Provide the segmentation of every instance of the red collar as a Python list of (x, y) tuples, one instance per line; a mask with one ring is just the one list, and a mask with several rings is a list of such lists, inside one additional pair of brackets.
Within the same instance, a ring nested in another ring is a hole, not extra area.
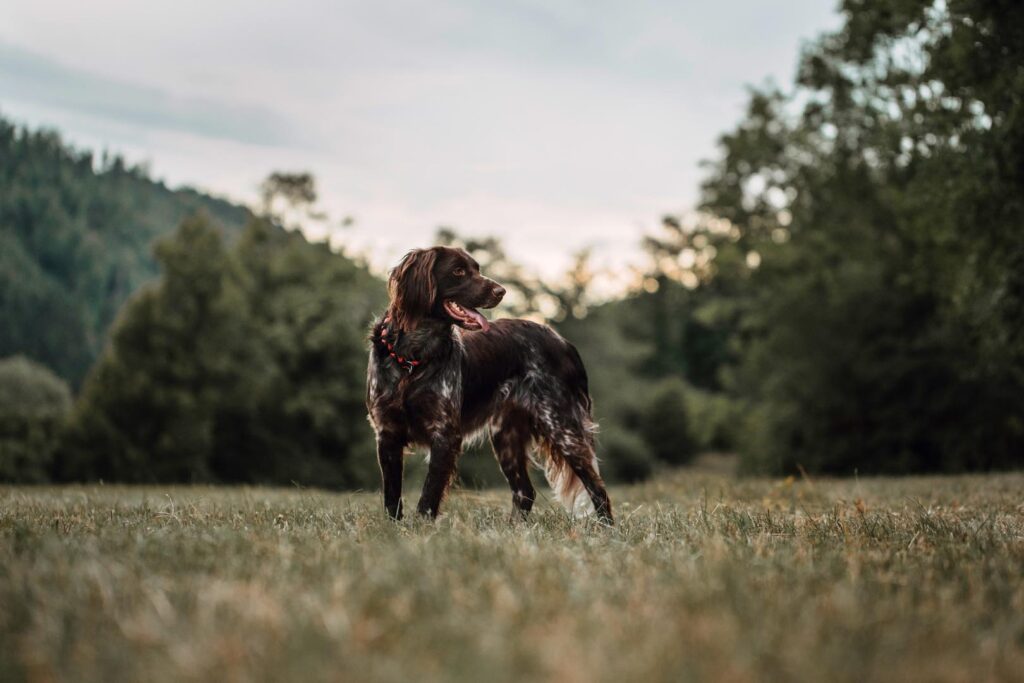
[(390, 316), (388, 315), (382, 321), (380, 334), (377, 340), (385, 346), (389, 354), (398, 364), (401, 367), (411, 374), (413, 370), (425, 362), (397, 355), (394, 349), (395, 345), (399, 342), (402, 333), (398, 330), (394, 344), (390, 340), (390, 331), (387, 326), (390, 321)]

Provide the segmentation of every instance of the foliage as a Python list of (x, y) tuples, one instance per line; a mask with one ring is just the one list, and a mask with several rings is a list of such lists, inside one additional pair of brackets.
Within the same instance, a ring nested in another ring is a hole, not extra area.
[(45, 367), (20, 356), (0, 359), (0, 482), (38, 483), (49, 481), (51, 461), (58, 445), (64, 422), (71, 408), (71, 393), (66, 383)]
[(217, 230), (202, 216), (184, 221), (174, 238), (161, 242), (156, 253), (164, 275), (160, 282), (140, 292), (125, 308), (115, 326), (107, 352), (89, 376), (76, 409), (58, 474), (63, 478), (129, 481), (235, 481), (315, 484), (328, 487), (370, 485), (376, 478), (372, 444), (363, 404), (365, 373), (365, 329), (373, 312), (383, 307), (381, 284), (353, 261), (266, 222), (253, 221), (233, 250), (227, 250)]
[(690, 473), (660, 477), (648, 485), (612, 489), (620, 524), (612, 529), (571, 521), (555, 503), (542, 496), (527, 523), (510, 523), (508, 491), (455, 493), (438, 523), (388, 521), (375, 494), (331, 494), (316, 491), (112, 486), (0, 491), (0, 669), (12, 680), (141, 681), (219, 680), (504, 681), (917, 681), (1018, 680), (1024, 667), (1022, 548), (1021, 475), (802, 481), (744, 480)]
[(228, 236), (239, 232), (249, 216), (248, 210), (188, 189), (174, 191), (148, 178), (144, 167), (128, 167), (120, 157), (94, 158), (91, 153), (69, 149), (55, 133), (22, 130), (0, 117), (0, 321), (0, 356), (23, 354), (51, 368), (74, 386), (78, 385), (105, 342), (107, 328), (128, 296), (156, 274), (156, 264), (149, 255), (152, 240), (171, 231), (186, 216), (202, 208)]
[(602, 476), (610, 481), (618, 481), (630, 483), (645, 480), (654, 472), (656, 465), (653, 454), (648, 444), (636, 431), (620, 427), (614, 422), (611, 426), (605, 427), (600, 435), (598, 452)]
[(690, 424), (687, 412), (687, 385), (677, 377), (669, 377), (651, 386), (647, 397), (637, 418), (639, 433), (656, 460), (672, 465), (686, 464), (695, 454), (695, 445), (692, 440)]
[(735, 359), (718, 370), (731, 394), (746, 406), (741, 442), (749, 471), (901, 472), (1003, 468), (1022, 465), (1024, 426), (1018, 406), (1024, 380), (1024, 156), (1024, 6), (968, 0), (944, 3), (897, 0), (850, 0), (844, 3), (845, 26), (806, 49), (795, 90), (788, 94), (771, 89), (753, 92), (745, 119), (721, 140), (721, 157), (711, 165), (698, 220), (655, 247), (684, 272), (676, 277), (705, 295), (697, 316), (730, 329)]
[(710, 392), (687, 386), (685, 391), (686, 409), (691, 438), (696, 452), (724, 452), (733, 451), (739, 442), (740, 427), (743, 421), (742, 404), (724, 392)]

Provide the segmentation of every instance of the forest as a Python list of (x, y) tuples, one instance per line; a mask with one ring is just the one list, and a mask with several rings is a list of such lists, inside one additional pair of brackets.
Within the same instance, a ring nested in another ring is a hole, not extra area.
[[(743, 472), (755, 474), (892, 474), (1002, 470), (1024, 466), (1024, 38), (1024, 6), (1010, 1), (846, 0), (842, 28), (805, 46), (793, 84), (752, 88), (743, 120), (720, 137), (716, 156), (707, 161), (699, 206), (691, 214), (665, 216), (657, 233), (640, 236), (645, 254), (632, 289), (611, 300), (596, 300), (588, 287), (593, 277), (585, 251), (561, 283), (543, 282), (507, 256), (499, 235), (478, 234), (474, 226), (438, 229), (437, 243), (464, 245), (512, 294), (498, 314), (543, 317), (578, 347), (591, 375), (603, 469), (613, 481), (639, 481), (706, 451), (737, 452)], [(31, 131), (0, 118), (0, 481), (246, 482), (348, 489), (376, 487), (378, 474), (363, 404), (368, 324), (386, 305), (384, 279), (356, 255), (308, 240), (275, 206), (314, 207), (316, 178), (302, 174), (269, 176), (262, 207), (242, 207), (191, 189), (170, 189), (119, 157), (75, 150), (52, 131)], [(462, 482), (487, 485), (500, 475), (487, 455), (474, 451), (463, 456)]]

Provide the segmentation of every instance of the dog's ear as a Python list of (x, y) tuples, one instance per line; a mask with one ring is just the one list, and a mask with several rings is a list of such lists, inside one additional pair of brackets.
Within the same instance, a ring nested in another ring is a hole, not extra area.
[(427, 317), (433, 309), (437, 294), (436, 284), (433, 272), (437, 254), (435, 249), (419, 249), (408, 252), (400, 263), (390, 272), (388, 287), (390, 302), (390, 312), (396, 328), (402, 330), (411, 330), (416, 328), (419, 321)]

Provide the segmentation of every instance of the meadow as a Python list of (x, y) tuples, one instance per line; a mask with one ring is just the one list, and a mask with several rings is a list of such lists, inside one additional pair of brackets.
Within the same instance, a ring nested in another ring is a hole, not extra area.
[(1024, 675), (1024, 475), (843, 479), (738, 479), (727, 473), (682, 469), (642, 485), (612, 489), (619, 524), (612, 529), (570, 519), (546, 497), (527, 522), (511, 522), (506, 491), (455, 491), (438, 522), (386, 520), (375, 493), (329, 493), (316, 490), (196, 487), (8, 487), (0, 489), (0, 676), (4, 680), (75, 681), (679, 681), (698, 680), (959, 681), (1020, 680)]

